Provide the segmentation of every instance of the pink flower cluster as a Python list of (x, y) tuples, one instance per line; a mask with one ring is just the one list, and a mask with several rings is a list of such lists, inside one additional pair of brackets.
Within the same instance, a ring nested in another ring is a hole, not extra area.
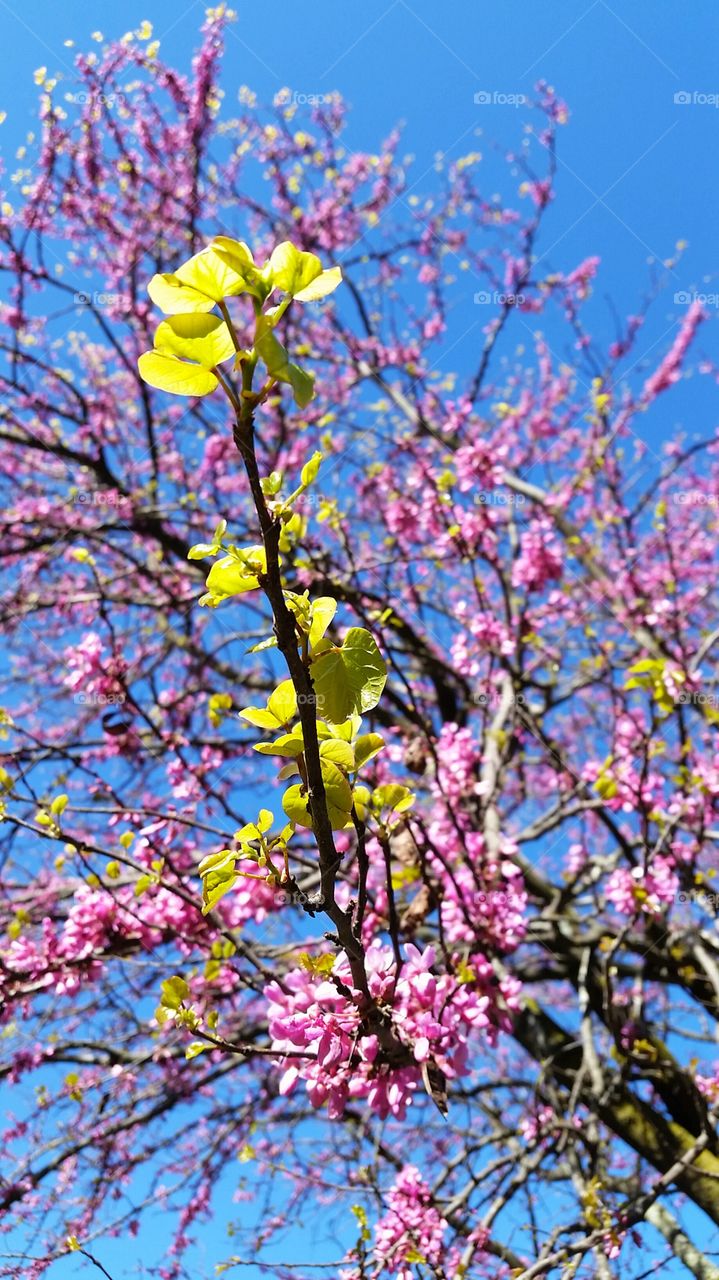
[(529, 591), (540, 591), (548, 582), (561, 579), (563, 562), (562, 555), (551, 521), (536, 521), (529, 530), (522, 534), (520, 542), (520, 554), (514, 564), (512, 572), (512, 582), (515, 587), (523, 586)]
[(413, 1272), (409, 1263), (419, 1255), (431, 1267), (444, 1266), (443, 1243), (448, 1224), (433, 1203), (430, 1190), (416, 1167), (408, 1165), (401, 1170), (387, 1196), (388, 1211), (377, 1223), (375, 1229), (375, 1257), (389, 1273), (397, 1276), (399, 1280), (413, 1280)]
[(706, 316), (700, 301), (694, 301), (687, 312), (673, 345), (657, 369), (645, 383), (642, 396), (643, 402), (650, 402), (660, 393), (675, 384), (679, 379), (684, 358), (699, 325)]
[[(451, 944), (480, 942), (502, 952), (512, 952), (525, 937), (526, 927), (527, 897), (520, 869), (510, 859), (517, 847), (509, 840), (503, 842), (504, 856), (499, 863), (487, 857), (483, 835), (476, 832), (465, 832), (462, 837), (467, 851), (465, 860), (461, 859), (451, 876), (443, 876), (441, 919), (446, 938)], [(446, 831), (448, 842), (457, 839), (456, 832)]]
[(606, 897), (623, 914), (632, 916), (641, 911), (657, 914), (675, 902), (679, 886), (679, 881), (673, 865), (673, 859), (659, 855), (654, 858), (647, 870), (638, 865), (630, 870), (625, 867), (618, 867), (609, 877), (606, 887)]
[(66, 650), (65, 661), (70, 673), (63, 679), (66, 686), (74, 695), (81, 691), (85, 695), (101, 695), (107, 697), (117, 695), (118, 689), (122, 687), (119, 682), (127, 670), (127, 663), (120, 657), (108, 656), (103, 653), (103, 641), (97, 633), (91, 631), (86, 634), (79, 643)]
[(362, 1030), (362, 1020), (346, 957), (338, 958), (328, 979), (304, 970), (292, 971), (281, 983), (273, 982), (267, 987), (269, 1027), (273, 1048), (287, 1054), (305, 1053), (287, 1064), (279, 1089), (285, 1096), (303, 1079), (312, 1105), (318, 1108), (327, 1102), (330, 1118), (340, 1117), (348, 1100), (363, 1098), (382, 1117), (392, 1114), (402, 1119), (421, 1078), (421, 1064), (434, 1063), (449, 1080), (468, 1073), (469, 1039), (473, 1031), (483, 1031), (492, 1043), (499, 1029), (509, 1026), (509, 1010), (517, 1007), (517, 984), (496, 982), (491, 965), (482, 956), (473, 956), (459, 976), (434, 974), (435, 952), (431, 946), (420, 952), (412, 943), (404, 946), (405, 959), (397, 977), (392, 947), (375, 941), (367, 950), (366, 959), (370, 993), (391, 1024), (396, 1038), (406, 1046), (412, 1059), (404, 1066), (394, 1067), (383, 1061), (379, 1036)]

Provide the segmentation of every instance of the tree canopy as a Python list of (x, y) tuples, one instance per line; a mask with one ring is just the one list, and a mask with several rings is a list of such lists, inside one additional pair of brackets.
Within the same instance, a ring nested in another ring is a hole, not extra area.
[[(372, 154), (350, 148), (340, 97), (303, 105), (287, 90), (265, 107), (244, 87), (236, 109), (222, 100), (221, 58), (226, 9), (209, 10), (189, 75), (164, 64), (149, 26), (76, 59), (79, 90), (38, 71), (40, 132), (3, 195), (0, 463), (2, 862), (0, 972), (4, 1090), (1, 1275), (39, 1277), (69, 1248), (121, 1278), (124, 1246), (160, 1208), (164, 1241), (143, 1272), (169, 1280), (198, 1275), (194, 1244), (210, 1231), (228, 1273), (251, 1263), (281, 1280), (325, 1273), (347, 1280), (642, 1276), (650, 1258), (716, 1280), (710, 1238), (719, 1221), (719, 939), (714, 888), (719, 792), (716, 569), (719, 445), (712, 425), (651, 451), (643, 442), (657, 400), (681, 395), (684, 372), (717, 376), (703, 350), (705, 311), (693, 301), (662, 348), (640, 355), (644, 306), (607, 342), (590, 327), (596, 257), (551, 272), (539, 250), (567, 108), (545, 83), (527, 110), (528, 144), (507, 158), (508, 197), (487, 193), (474, 151), (415, 183), (395, 131)], [(452, 349), (472, 330), (473, 362), (455, 367)]]

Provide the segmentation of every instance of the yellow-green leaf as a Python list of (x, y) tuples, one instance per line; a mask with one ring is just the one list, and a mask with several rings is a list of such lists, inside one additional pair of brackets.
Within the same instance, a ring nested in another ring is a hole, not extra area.
[(263, 729), (275, 729), (279, 726), (277, 719), (271, 712), (266, 709), (258, 708), (248, 708), (239, 712), (239, 717), (245, 720), (250, 724)]
[(225, 597), (244, 593), (259, 587), (258, 574), (266, 573), (267, 563), (264, 547), (254, 546), (239, 550), (223, 557), (214, 564), (209, 573), (206, 584), (209, 591), (218, 596)]
[[(330, 761), (322, 760), (322, 773), (325, 789), (328, 814), (333, 830), (340, 830), (351, 824), (352, 793), (348, 780), (339, 768)], [(301, 826), (310, 827), (311, 823), (306, 791), (303, 785), (295, 784), (286, 790), (283, 800), (284, 811), (291, 820)]]
[(379, 753), (385, 745), (384, 740), (378, 733), (371, 733), (358, 737), (354, 744), (355, 760), (357, 770)]
[(294, 300), (302, 303), (319, 300), (328, 295), (336, 289), (342, 281), (342, 273), (340, 268), (336, 266), (323, 271), (310, 285), (294, 294)]
[(235, 355), (235, 347), (227, 325), (219, 316), (196, 313), (171, 316), (160, 324), (155, 332), (154, 350), (194, 361), (206, 369), (210, 369)]
[(313, 602), (310, 615), (311, 622), (309, 634), (310, 647), (314, 649), (319, 642), (323, 638), (335, 615), (337, 607), (337, 601), (330, 597), (319, 597)]
[(187, 982), (180, 976), (176, 975), (162, 982), (161, 987), (161, 1005), (168, 1009), (177, 1011), (189, 995), (189, 988)]
[(271, 695), (268, 701), (267, 709), (276, 719), (278, 725), (287, 725), (294, 717), (297, 710), (297, 697), (292, 680), (288, 679), (280, 684)]
[(218, 380), (214, 374), (198, 365), (183, 361), (171, 355), (155, 351), (142, 353), (138, 360), (138, 369), (143, 380), (153, 387), (171, 394), (200, 397), (210, 393), (218, 386)]
[(253, 749), (261, 754), (276, 755), (284, 757), (295, 758), (301, 754), (304, 748), (303, 737), (299, 734), (295, 732), (282, 735), (270, 743), (263, 743), (255, 744)]
[(338, 725), (354, 713), (371, 710), (378, 702), (386, 681), (386, 665), (370, 632), (363, 628), (350, 628), (341, 647), (334, 646), (314, 659), (311, 665), (311, 673), (315, 690), (319, 715)]
[(154, 276), (148, 286), (148, 293), (157, 306), (168, 315), (210, 311), (215, 304), (226, 297), (241, 293), (246, 288), (244, 278), (208, 246), (186, 262), (174, 273), (165, 273)]
[(185, 1052), (185, 1057), (187, 1060), (191, 1060), (203, 1052), (213, 1047), (210, 1043), (199, 1041), (193, 1041), (188, 1046)]
[(320, 756), (323, 761), (330, 760), (345, 772), (352, 772), (355, 767), (355, 757), (353, 749), (349, 743), (337, 738), (331, 738), (323, 741), (320, 745)]
[(303, 467), (301, 473), (301, 484), (306, 487), (313, 483), (317, 476), (324, 456), (320, 451), (316, 451), (309, 460)]
[(276, 247), (271, 256), (269, 266), (273, 286), (302, 302), (312, 301), (324, 297), (335, 289), (342, 280), (341, 270), (337, 266), (324, 272), (320, 259), (312, 253), (300, 251), (288, 240)]

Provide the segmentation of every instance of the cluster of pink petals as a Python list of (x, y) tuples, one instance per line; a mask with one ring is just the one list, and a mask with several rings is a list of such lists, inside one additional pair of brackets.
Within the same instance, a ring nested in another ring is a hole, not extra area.
[(397, 979), (392, 947), (376, 941), (367, 949), (366, 958), (370, 994), (387, 1016), (397, 1038), (407, 1047), (413, 1061), (398, 1068), (383, 1062), (378, 1035), (362, 1031), (362, 1021), (346, 957), (338, 958), (328, 979), (300, 969), (267, 986), (269, 1027), (273, 1049), (297, 1057), (288, 1061), (279, 1087), (283, 1096), (303, 1080), (313, 1107), (327, 1103), (331, 1118), (341, 1115), (348, 1101), (362, 1098), (383, 1118), (390, 1113), (402, 1119), (421, 1080), (421, 1063), (435, 1063), (449, 1080), (467, 1073), (470, 1039), (473, 1031), (481, 1031), (494, 1043), (498, 1029), (509, 1027), (509, 1011), (518, 1007), (518, 984), (495, 980), (491, 965), (481, 956), (473, 956), (460, 976), (433, 973), (436, 957), (432, 946), (421, 951), (409, 943), (404, 949), (405, 958)]
[(119, 681), (128, 667), (124, 659), (105, 655), (103, 651), (103, 642), (96, 632), (88, 632), (79, 643), (66, 650), (65, 659), (69, 672), (64, 681), (68, 689), (74, 694), (80, 691), (85, 694), (97, 694), (109, 696), (117, 693)]
[(676, 900), (679, 882), (674, 866), (673, 859), (659, 855), (654, 857), (648, 868), (637, 866), (630, 870), (624, 867), (617, 868), (610, 876), (606, 885), (606, 897), (622, 914), (633, 916), (641, 911), (657, 914), (673, 904)]
[(502, 952), (512, 952), (525, 937), (528, 899), (521, 872), (509, 856), (517, 849), (509, 839), (503, 842), (504, 855), (499, 863), (487, 858), (483, 836), (476, 832), (465, 832), (462, 836), (467, 852), (465, 861), (460, 859), (451, 876), (443, 876), (441, 917), (444, 933), (450, 943), (480, 943)]
[(388, 1210), (375, 1226), (375, 1258), (389, 1273), (397, 1276), (399, 1280), (414, 1280), (410, 1262), (419, 1255), (431, 1267), (445, 1266), (447, 1260), (443, 1256), (443, 1242), (448, 1225), (433, 1203), (430, 1190), (416, 1167), (408, 1165), (401, 1170), (387, 1196)]
[(652, 374), (645, 384), (642, 396), (643, 402), (650, 402), (661, 392), (675, 384), (679, 379), (684, 358), (700, 323), (706, 317), (700, 301), (695, 301), (689, 308), (674, 343), (656, 371)]
[(541, 590), (548, 582), (560, 579), (562, 575), (563, 560), (561, 548), (557, 540), (552, 524), (548, 521), (536, 521), (520, 538), (520, 553), (512, 568), (512, 584), (516, 587), (522, 586), (531, 591)]
[[(136, 880), (129, 883), (94, 888), (83, 882), (76, 885), (64, 919), (56, 922), (48, 914), (35, 930), (28, 928), (9, 942), (5, 955), (5, 966), (0, 975), (0, 995), (10, 1003), (13, 995), (29, 988), (49, 989), (57, 995), (73, 995), (82, 985), (100, 979), (107, 957), (130, 946), (150, 951), (165, 937), (175, 936), (180, 950), (189, 955), (198, 941), (207, 935), (208, 927), (195, 906), (169, 886), (152, 885), (138, 898), (135, 893)], [(218, 911), (229, 928), (239, 928), (250, 920), (260, 923), (281, 905), (276, 890), (261, 879), (240, 878), (236, 890), (219, 904)]]

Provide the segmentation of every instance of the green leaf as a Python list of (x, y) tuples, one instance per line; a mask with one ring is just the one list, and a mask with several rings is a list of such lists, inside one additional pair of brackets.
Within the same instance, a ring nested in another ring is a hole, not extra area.
[(218, 597), (225, 598), (250, 591), (259, 587), (259, 574), (265, 574), (267, 567), (266, 553), (263, 546), (254, 546), (236, 550), (231, 554), (224, 556), (213, 565), (207, 577), (206, 584), (209, 592)]
[(189, 995), (189, 988), (187, 982), (180, 976), (176, 975), (162, 982), (161, 987), (161, 1005), (166, 1008), (174, 1011), (178, 1010)]
[(288, 679), (280, 684), (271, 695), (268, 701), (267, 708), (270, 713), (275, 716), (278, 725), (285, 725), (291, 722), (297, 712), (297, 697), (292, 680)]
[(318, 475), (321, 464), (324, 459), (322, 452), (316, 451), (309, 460), (303, 467), (301, 473), (301, 482), (303, 486), (307, 487), (312, 484)]
[(262, 315), (258, 320), (254, 346), (257, 353), (267, 368), (268, 372), (275, 380), (286, 383), (292, 386), (294, 398), (299, 407), (306, 407), (313, 397), (314, 391), (314, 379), (289, 360), (288, 352), (279, 340), (271, 327), (271, 318)]
[(323, 740), (319, 748), (322, 761), (330, 761), (346, 772), (352, 772), (355, 767), (355, 756), (351, 745), (347, 742), (334, 738)]
[(218, 386), (218, 379), (213, 373), (197, 364), (185, 362), (172, 355), (154, 351), (141, 354), (138, 360), (138, 369), (143, 380), (155, 388), (172, 394), (196, 397), (200, 397), (210, 393)]
[(194, 1058), (203, 1052), (213, 1047), (211, 1044), (199, 1041), (190, 1042), (185, 1052), (185, 1058), (189, 1060)]
[(372, 806), (379, 812), (386, 811), (401, 813), (412, 807), (416, 796), (405, 786), (398, 784), (385, 784), (375, 789), (372, 794)]
[(310, 620), (309, 643), (312, 650), (316, 648), (317, 644), (322, 640), (336, 613), (337, 607), (337, 601), (330, 597), (319, 597), (313, 602), (310, 613)]
[[(328, 760), (322, 760), (322, 773), (326, 795), (328, 815), (333, 829), (340, 830), (351, 824), (352, 792), (347, 778), (337, 766)], [(283, 808), (288, 817), (297, 824), (306, 827), (311, 827), (311, 822), (306, 791), (302, 784), (295, 784), (287, 790), (283, 798)]]
[(188, 552), (187, 558), (191, 560), (199, 560), (208, 557), (212, 555), (216, 555), (219, 549), (219, 544), (199, 543), (193, 545)]
[(235, 355), (235, 347), (227, 325), (221, 318), (213, 314), (195, 313), (172, 316), (160, 323), (155, 333), (154, 346), (155, 351), (169, 354), (192, 361), (206, 369), (211, 369)]
[(262, 743), (254, 744), (253, 749), (260, 754), (273, 755), (284, 757), (295, 758), (304, 751), (303, 737), (295, 732), (282, 735), (270, 743)]
[(336, 646), (314, 658), (310, 667), (316, 695), (318, 714), (336, 724), (341, 723), (353, 714), (371, 710), (379, 702), (386, 680), (386, 665), (370, 632), (363, 628), (350, 628), (340, 649)]
[(295, 403), (301, 408), (306, 407), (312, 400), (314, 396), (314, 375), (306, 372), (293, 362), (287, 364), (286, 377), (280, 377), (279, 380), (288, 382), (292, 387)]
[(356, 769), (358, 769), (379, 753), (385, 745), (384, 739), (378, 733), (371, 733), (358, 737), (354, 744), (355, 758)]
[(342, 650), (343, 661), (348, 671), (352, 687), (359, 690), (358, 702), (353, 710), (360, 713), (373, 709), (379, 701), (386, 682), (387, 668), (374, 639), (370, 632), (363, 628), (351, 628), (344, 639)]

